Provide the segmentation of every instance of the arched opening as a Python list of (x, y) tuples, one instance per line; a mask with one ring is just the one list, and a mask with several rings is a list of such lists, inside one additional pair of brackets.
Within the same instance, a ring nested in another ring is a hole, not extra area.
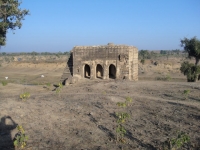
[(84, 77), (86, 78), (90, 78), (90, 72), (91, 74), (90, 67), (88, 64), (85, 64), (84, 71)]
[(116, 68), (112, 63), (109, 67), (109, 78), (115, 79), (116, 77)]
[(97, 64), (96, 71), (96, 76), (97, 78), (101, 78), (102, 80), (103, 76), (103, 67), (99, 64)]

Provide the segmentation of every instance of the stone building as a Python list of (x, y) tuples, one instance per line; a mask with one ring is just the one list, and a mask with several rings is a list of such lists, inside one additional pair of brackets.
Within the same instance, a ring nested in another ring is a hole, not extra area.
[(63, 83), (68, 82), (75, 82), (72, 80), (77, 80), (82, 78), (95, 79), (97, 78), (102, 79), (125, 79), (137, 81), (138, 79), (138, 50), (137, 48), (133, 46), (121, 45), (115, 45), (111, 43), (106, 44), (108, 45), (102, 46), (75, 46), (71, 52), (70, 55), (68, 62), (62, 77), (61, 76), (61, 80)]

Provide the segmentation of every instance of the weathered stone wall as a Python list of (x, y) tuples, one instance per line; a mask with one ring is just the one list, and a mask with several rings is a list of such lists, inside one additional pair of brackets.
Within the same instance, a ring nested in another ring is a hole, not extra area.
[(136, 47), (123, 45), (117, 45), (109, 44), (105, 46), (78, 46), (74, 47), (72, 51), (73, 55), (73, 76), (79, 77), (80, 78), (84, 78), (84, 77), (92, 79), (98, 78), (107, 79), (111, 78), (122, 79), (138, 80), (138, 51)]

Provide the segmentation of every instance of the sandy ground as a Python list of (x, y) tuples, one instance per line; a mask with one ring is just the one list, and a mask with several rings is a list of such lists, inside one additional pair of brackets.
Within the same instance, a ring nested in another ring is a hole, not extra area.
[[(136, 82), (121, 80), (113, 80), (105, 81), (98, 79), (93, 81), (86, 79), (82, 80), (78, 83), (72, 85), (64, 86), (60, 94), (56, 94), (54, 85), (47, 88), (45, 83), (58, 83), (66, 63), (54, 64), (39, 64), (13, 63), (0, 68), (0, 77), (2, 81), (5, 76), (8, 76), (11, 83), (5, 86), (0, 85), (0, 116), (1, 120), (0, 129), (0, 150), (6, 150), (13, 149), (12, 140), (17, 132), (16, 125), (21, 125), (24, 127), (26, 134), (29, 138), (26, 149), (31, 150), (43, 149), (62, 150), (118, 150), (122, 149), (127, 150), (131, 149), (142, 150), (156, 150), (162, 149), (162, 143), (168, 139), (176, 137), (177, 131), (182, 131), (190, 136), (191, 142), (181, 149), (200, 149), (200, 87), (199, 82), (193, 83), (189, 83), (185, 82), (185, 78), (177, 68), (181, 65), (160, 63), (158, 67), (149, 63), (144, 65), (140, 64), (139, 67), (140, 80)], [(129, 113), (130, 117), (124, 125), (127, 132), (125, 136), (126, 145), (116, 141), (116, 113), (121, 111)], [(115, 103), (125, 101), (126, 97), (131, 97), (133, 101), (127, 108), (119, 108)], [(23, 102), (18, 96), (24, 92), (30, 92), (30, 98)], [(156, 77), (165, 77), (166, 74), (173, 78), (169, 81), (156, 80)], [(191, 90), (187, 98), (183, 94), (183, 90)], [(46, 78), (41, 78), (40, 74), (44, 74)], [(46, 65), (50, 65), (49, 69)]]

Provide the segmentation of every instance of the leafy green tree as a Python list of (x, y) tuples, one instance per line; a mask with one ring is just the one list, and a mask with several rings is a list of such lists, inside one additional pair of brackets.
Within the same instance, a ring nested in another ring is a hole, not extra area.
[(150, 58), (150, 54), (149, 54), (148, 50), (140, 50), (139, 52), (139, 56), (143, 58), (141, 59), (149, 59)]
[(22, 22), (20, 21), (24, 20), (24, 18), (29, 12), (30, 11), (25, 9), (23, 10), (19, 8), (19, 7), (21, 3), (17, 0), (0, 0), (0, 46), (6, 45), (6, 38), (7, 30), (9, 29), (14, 30), (18, 27), (20, 29), (22, 25)]
[(6, 55), (6, 52), (2, 52), (2, 55)]
[(30, 53), (32, 54), (31, 55), (35, 56), (39, 54), (38, 53), (34, 51)]
[(163, 55), (164, 53), (164, 55), (168, 53), (167, 52), (166, 50), (161, 50), (160, 53), (161, 54)]
[(199, 81), (200, 77), (200, 66), (198, 66), (198, 65), (200, 58), (200, 41), (195, 37), (194, 37), (190, 39), (185, 38), (181, 40), (181, 46), (184, 47), (184, 50), (187, 54), (188, 52), (188, 58), (190, 58), (194, 57), (195, 59), (195, 64), (190, 63), (188, 62), (184, 62), (181, 64), (181, 68), (180, 69), (183, 74), (187, 76), (187, 81), (190, 82), (195, 82), (197, 79), (197, 77)]
[(141, 62), (144, 66), (145, 60), (146, 59), (141, 59), (140, 63)]
[(181, 46), (184, 47), (184, 51), (188, 53), (188, 56), (189, 58), (194, 57), (196, 61), (195, 64), (196, 65), (198, 65), (200, 58), (200, 40), (199, 40), (195, 37), (194, 37), (190, 39), (185, 38), (181, 40)]
[(198, 66), (188, 62), (184, 62), (181, 64), (181, 68), (180, 69), (182, 73), (186, 76), (187, 76), (187, 81), (190, 82), (195, 82), (197, 79), (200, 73), (200, 66)]

